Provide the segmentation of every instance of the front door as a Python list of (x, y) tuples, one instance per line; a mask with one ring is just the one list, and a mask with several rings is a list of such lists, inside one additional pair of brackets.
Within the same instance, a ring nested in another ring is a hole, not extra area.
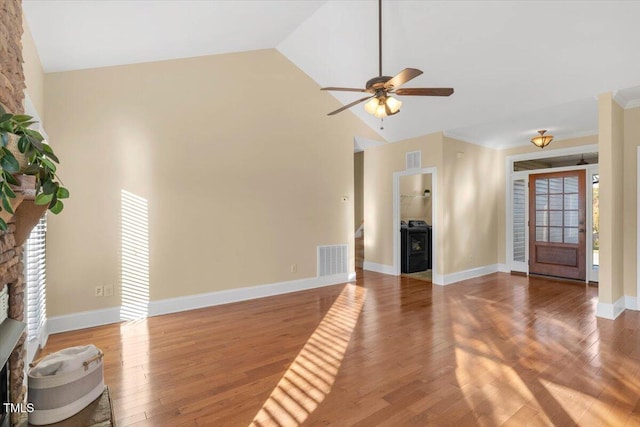
[(560, 172), (530, 175), (530, 207), (529, 270), (530, 274), (537, 274), (554, 276), (573, 279), (585, 280), (586, 276), (585, 204), (585, 170)]

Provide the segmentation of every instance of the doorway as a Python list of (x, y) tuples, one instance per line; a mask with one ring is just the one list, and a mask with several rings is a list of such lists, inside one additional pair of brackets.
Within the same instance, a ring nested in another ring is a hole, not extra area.
[[(418, 211), (413, 211), (405, 209), (401, 209), (402, 199), (419, 202), (428, 207), (427, 211), (431, 214), (429, 225), (431, 228), (431, 255), (430, 259), (431, 269), (431, 283), (438, 285), (443, 285), (443, 279), (440, 268), (438, 265), (438, 209), (437, 205), (438, 199), (438, 195), (437, 172), (435, 167), (429, 167), (427, 168), (418, 168), (395, 172), (393, 176), (393, 214), (392, 218), (393, 222), (393, 269), (390, 273), (397, 275), (402, 275), (401, 262), (402, 258), (401, 237), (401, 210), (408, 214), (418, 214)], [(417, 175), (420, 180), (412, 189), (401, 192), (401, 188), (400, 183), (403, 178)], [(428, 188), (429, 182), (426, 177), (424, 183), (422, 180), (422, 175), (429, 175), (431, 188)], [(427, 222), (428, 216), (422, 221)], [(423, 224), (413, 224), (421, 226)]]
[(568, 171), (530, 175), (529, 206), (530, 210), (529, 243), (529, 273), (581, 280), (586, 280), (586, 187), (585, 170)]
[(401, 269), (402, 274), (416, 279), (431, 282), (432, 278), (432, 202), (431, 198), (432, 186), (432, 177), (430, 173), (401, 176), (399, 179), (400, 195)]

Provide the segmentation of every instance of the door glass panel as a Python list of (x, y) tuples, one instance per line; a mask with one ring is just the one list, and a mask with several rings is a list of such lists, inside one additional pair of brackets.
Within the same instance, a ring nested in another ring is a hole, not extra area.
[(565, 177), (564, 180), (564, 192), (567, 193), (578, 193), (578, 188), (579, 182), (578, 177)]
[(575, 211), (565, 211), (564, 214), (564, 225), (567, 227), (578, 227), (578, 212), (577, 210)]
[(578, 194), (565, 194), (564, 199), (564, 209), (578, 210)]
[(549, 241), (552, 242), (557, 243), (561, 243), (563, 240), (563, 228), (561, 227), (550, 227), (549, 230)]
[(539, 209), (537, 212), (536, 210), (536, 225), (541, 226), (545, 226), (549, 225), (549, 212), (545, 210), (540, 211)]
[(557, 227), (563, 227), (562, 211), (549, 211), (549, 225)]
[(547, 242), (549, 241), (548, 234), (548, 227), (536, 227), (536, 241), (541, 242)]
[(543, 210), (548, 209), (548, 196), (546, 195), (536, 195), (536, 209), (539, 210)]
[(549, 193), (554, 194), (562, 193), (563, 191), (563, 179), (561, 178), (553, 178), (549, 179)]
[(535, 181), (536, 183), (536, 194), (547, 194), (548, 192), (548, 179), (539, 179)]
[(549, 195), (549, 209), (555, 209), (562, 210), (563, 208), (563, 197), (562, 193), (557, 195)]
[(564, 228), (564, 242), (566, 243), (570, 243), (575, 244), (579, 243), (578, 236), (578, 229), (576, 226), (575, 228), (571, 227), (568, 227)]
[(513, 261), (525, 262), (525, 235), (526, 231), (525, 220), (525, 180), (515, 180), (513, 183)]

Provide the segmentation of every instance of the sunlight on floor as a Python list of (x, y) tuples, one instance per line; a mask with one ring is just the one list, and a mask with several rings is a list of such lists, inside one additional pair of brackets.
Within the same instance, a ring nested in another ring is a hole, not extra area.
[(366, 295), (366, 289), (348, 283), (279, 382), (252, 422), (250, 426), (297, 426), (304, 422), (330, 392), (343, 359), (353, 331), (358, 320)]
[(120, 316), (121, 320), (132, 320), (146, 317), (148, 313), (149, 293), (149, 241), (147, 200), (122, 189), (121, 194), (121, 272), (122, 302)]

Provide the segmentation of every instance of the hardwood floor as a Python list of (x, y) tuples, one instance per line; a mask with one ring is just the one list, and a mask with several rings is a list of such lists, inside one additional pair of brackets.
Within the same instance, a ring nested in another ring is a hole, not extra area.
[(356, 285), (341, 285), (50, 336), (45, 353), (69, 346), (94, 343), (105, 352), (105, 380), (111, 389), (118, 426), (238, 426), (257, 425), (364, 426), (475, 425), (640, 426), (640, 312), (627, 311), (614, 321), (595, 318), (597, 288), (499, 273), (443, 287), (408, 278), (359, 271)]

